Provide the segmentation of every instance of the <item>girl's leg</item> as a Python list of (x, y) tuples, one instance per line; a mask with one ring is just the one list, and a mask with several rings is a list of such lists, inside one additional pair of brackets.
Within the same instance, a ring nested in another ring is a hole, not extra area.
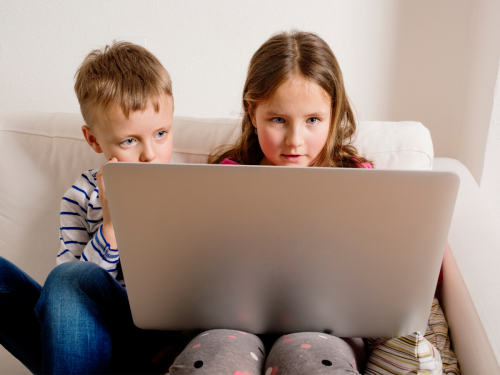
[(140, 330), (133, 324), (126, 291), (107, 271), (92, 263), (82, 262), (69, 262), (60, 265), (53, 270), (46, 281), (36, 309), (42, 332), (43, 358), (43, 369), (45, 373), (57, 374), (146, 373), (152, 371), (151, 360), (155, 352), (161, 348), (161, 340), (167, 338), (162, 332)]
[(265, 375), (281, 375), (304, 374), (326, 375), (355, 374), (363, 373), (366, 361), (364, 353), (364, 344), (362, 339), (343, 339), (323, 333), (297, 333), (283, 336), (276, 341), (270, 352), (265, 365)]
[(239, 331), (219, 329), (221, 330), (215, 330), (207, 331), (197, 336), (190, 342), (186, 348), (176, 359), (174, 363), (169, 370), (170, 375), (205, 374), (258, 375), (262, 373), (265, 357), (264, 346), (261, 340), (256, 336), (252, 334)]
[(34, 309), (40, 295), (41, 289), (40, 285), (25, 273), (13, 264), (0, 256), (0, 344), (4, 347), (28, 368), (33, 373), (42, 373), (42, 347), (41, 342), (40, 327), (35, 315)]

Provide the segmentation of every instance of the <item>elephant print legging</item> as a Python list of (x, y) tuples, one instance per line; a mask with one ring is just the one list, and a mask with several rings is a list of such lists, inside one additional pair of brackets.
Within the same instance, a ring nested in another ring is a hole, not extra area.
[(252, 334), (239, 331), (219, 329), (203, 332), (194, 338), (177, 358), (168, 371), (170, 375), (206, 374), (229, 375), (265, 375), (308, 374), (323, 375), (358, 374), (363, 373), (366, 360), (363, 340), (359, 338), (339, 338), (325, 333), (296, 333), (280, 337), (274, 344), (266, 357), (264, 345), (260, 338)]

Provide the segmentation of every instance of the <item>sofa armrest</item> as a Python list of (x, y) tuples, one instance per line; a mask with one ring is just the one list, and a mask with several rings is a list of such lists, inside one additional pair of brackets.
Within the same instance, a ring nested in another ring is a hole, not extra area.
[(498, 270), (500, 263), (500, 221), (487, 201), (467, 168), (457, 160), (444, 158), (435, 158), (433, 170), (451, 171), (460, 176), (460, 186), (451, 225), (443, 266), (443, 293), (442, 304), (449, 324), (452, 343), (463, 375), (472, 374), (500, 374), (500, 274)]

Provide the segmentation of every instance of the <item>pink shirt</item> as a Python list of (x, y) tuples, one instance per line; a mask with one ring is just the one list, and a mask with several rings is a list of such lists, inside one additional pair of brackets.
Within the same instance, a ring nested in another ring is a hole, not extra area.
[[(236, 162), (229, 158), (227, 158), (220, 163), (220, 164), (233, 165), (238, 165), (240, 164)], [(373, 166), (369, 163), (361, 163), (361, 166), (366, 169), (373, 169)]]

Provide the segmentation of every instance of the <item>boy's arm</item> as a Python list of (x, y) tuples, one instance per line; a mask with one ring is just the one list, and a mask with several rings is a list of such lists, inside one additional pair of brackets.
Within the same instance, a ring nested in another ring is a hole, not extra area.
[(89, 261), (95, 263), (106, 270), (114, 277), (118, 275), (117, 267), (119, 260), (118, 250), (110, 246), (109, 242), (102, 232), (103, 213), (99, 198), (100, 193), (97, 186), (95, 169), (94, 171), (85, 172), (66, 193), (63, 198), (61, 204), (61, 216), (60, 237), (61, 245), (57, 260), (58, 264), (73, 260)]
[(118, 274), (119, 253), (117, 249), (112, 249), (109, 243), (103, 235), (102, 230), (102, 226), (101, 224), (92, 238), (85, 247), (80, 260), (95, 263), (110, 273), (115, 279)]
[(101, 204), (103, 221), (102, 223), (101, 232), (106, 239), (109, 244), (112, 248), (117, 248), (117, 244), (114, 230), (111, 218), (105, 187), (104, 182), (102, 175), (102, 170), (103, 166), (109, 162), (118, 162), (118, 158), (113, 157), (100, 168), (96, 175), (97, 182), (99, 191), (99, 199)]
[(92, 189), (89, 173), (84, 173), (64, 195), (61, 201), (60, 210), (60, 227), (59, 231), (60, 237), (60, 249), (57, 258), (57, 265), (65, 262), (79, 260), (84, 248), (91, 239), (90, 230), (90, 224), (87, 220), (88, 204), (88, 191)]

